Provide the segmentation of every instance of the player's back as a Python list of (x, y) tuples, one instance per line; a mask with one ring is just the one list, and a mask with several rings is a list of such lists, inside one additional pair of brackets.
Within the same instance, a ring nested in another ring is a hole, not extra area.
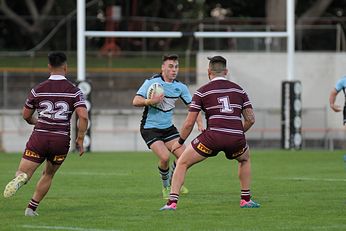
[(56, 134), (69, 135), (70, 129), (70, 121), (72, 114), (77, 106), (85, 103), (82, 92), (69, 81), (64, 78), (52, 79), (50, 78), (32, 89), (29, 95), (26, 103), (26, 107), (36, 109), (38, 113), (38, 120), (34, 130), (40, 132), (46, 132), (52, 134)]
[(224, 78), (218, 77), (211, 81), (207, 84), (200, 88), (195, 94), (200, 97), (201, 105), (201, 109), (205, 111), (207, 122), (207, 127), (212, 130), (224, 132), (229, 133), (236, 135), (243, 135), (243, 128), (241, 116), (243, 109), (248, 107), (252, 108), (251, 104), (246, 93), (239, 85)]

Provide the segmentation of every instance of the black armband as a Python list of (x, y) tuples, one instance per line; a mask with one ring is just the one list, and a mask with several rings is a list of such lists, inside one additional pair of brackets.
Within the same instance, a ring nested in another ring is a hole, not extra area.
[(180, 137), (179, 138), (178, 143), (182, 145), (184, 144), (185, 140)]

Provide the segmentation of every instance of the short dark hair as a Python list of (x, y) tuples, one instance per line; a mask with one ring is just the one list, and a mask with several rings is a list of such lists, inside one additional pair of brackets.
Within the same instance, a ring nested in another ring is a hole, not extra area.
[(217, 63), (221, 63), (225, 65), (225, 67), (227, 62), (226, 59), (224, 57), (220, 56), (214, 56), (212, 57), (208, 57), (208, 61), (209, 60), (211, 64)]
[(178, 60), (179, 58), (180, 57), (176, 54), (171, 54), (167, 55), (164, 55), (162, 58), (162, 60), (163, 62), (167, 60)]
[(214, 56), (212, 57), (208, 57), (209, 63), (209, 68), (214, 74), (219, 75), (217, 74), (222, 74), (223, 70), (224, 72), (226, 68), (226, 59), (221, 56)]
[(59, 67), (65, 64), (67, 60), (67, 58), (65, 54), (66, 53), (60, 52), (51, 52), (51, 54), (50, 52), (48, 56), (49, 64), (53, 67)]

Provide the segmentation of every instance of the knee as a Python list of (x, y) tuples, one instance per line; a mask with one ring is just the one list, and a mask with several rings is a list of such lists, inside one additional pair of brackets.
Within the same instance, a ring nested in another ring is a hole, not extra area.
[(161, 157), (160, 160), (161, 164), (167, 164), (165, 165), (169, 164), (170, 158), (169, 156), (163, 156), (165, 157)]
[(189, 166), (187, 162), (188, 161), (183, 160), (185, 159), (179, 158), (177, 161), (176, 165), (179, 166), (186, 168), (190, 167)]
[(56, 173), (52, 171), (48, 171), (44, 170), (43, 172), (42, 170), (42, 177), (53, 178), (55, 174)]

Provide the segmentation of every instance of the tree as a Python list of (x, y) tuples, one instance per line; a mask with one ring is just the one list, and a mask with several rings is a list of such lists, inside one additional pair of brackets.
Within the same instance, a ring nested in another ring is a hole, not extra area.
[(35, 0), (25, 0), (25, 2), (27, 9), (31, 16), (32, 23), (31, 23), (23, 17), (22, 16), (18, 14), (9, 7), (6, 1), (7, 0), (1, 0), (0, 7), (0, 9), (3, 13), (5, 15), (13, 21), (19, 26), (21, 27), (21, 29), (31, 34), (37, 33), (42, 34), (43, 30), (43, 22), (50, 12), (54, 4), (55, 0), (47, 0), (41, 9), (38, 9), (34, 1)]
[[(305, 24), (312, 25), (327, 9), (332, 2), (334, 0), (318, 0), (313, 3), (310, 8), (309, 8), (298, 18), (296, 22), (296, 26), (298, 29), (296, 34), (296, 38), (298, 41), (302, 41), (304, 36), (304, 31), (301, 27)], [(297, 43), (298, 50), (302, 50), (302, 43)]]
[[(314, 23), (318, 18), (322, 16), (324, 12), (328, 9), (329, 5), (334, 1), (332, 0), (318, 0), (310, 1), (302, 0), (304, 1), (295, 0), (296, 13), (297, 17), (296, 22), (296, 27), (298, 28), (297, 32), (296, 37), (298, 41), (302, 41), (303, 38), (306, 33), (301, 27), (306, 24), (310, 25)], [(266, 0), (266, 11), (267, 15), (266, 17), (267, 25), (271, 25), (273, 30), (284, 30), (286, 22), (286, 1), (270, 0)], [(299, 50), (302, 50), (302, 43), (297, 44)], [(279, 41), (277, 39), (273, 41)]]

